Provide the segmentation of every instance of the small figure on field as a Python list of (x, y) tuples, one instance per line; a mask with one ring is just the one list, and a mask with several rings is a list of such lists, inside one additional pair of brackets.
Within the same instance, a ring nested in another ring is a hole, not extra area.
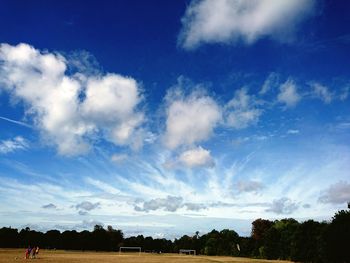
[(31, 248), (29, 245), (28, 247), (25, 251), (25, 259), (28, 259), (31, 252)]
[(35, 245), (31, 250), (30, 254), (30, 258), (33, 259), (35, 258), (36, 250)]
[(30, 254), (30, 258), (33, 259), (35, 259), (37, 254), (39, 253), (39, 247), (38, 246), (34, 246), (31, 250)]

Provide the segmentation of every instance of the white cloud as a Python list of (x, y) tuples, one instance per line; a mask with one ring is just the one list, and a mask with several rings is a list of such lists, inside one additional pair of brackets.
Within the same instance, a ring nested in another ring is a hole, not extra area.
[(301, 99), (301, 94), (300, 96), (297, 90), (297, 87), (295, 83), (292, 79), (288, 79), (287, 81), (283, 83), (280, 87), (280, 92), (278, 95), (277, 100), (281, 103), (285, 104), (287, 108), (294, 107)]
[(345, 202), (350, 202), (350, 184), (347, 182), (343, 181), (339, 181), (338, 183), (331, 185), (328, 189), (324, 190), (319, 198), (319, 201), (323, 203), (340, 204), (347, 203)]
[(22, 121), (19, 121), (8, 118), (1, 116), (0, 115), (0, 119), (3, 120), (8, 121), (8, 122), (16, 124), (24, 127), (31, 128), (32, 128), (32, 126)]
[(51, 203), (50, 203), (46, 205), (41, 206), (43, 207), (41, 208), (48, 209), (56, 209), (57, 207), (57, 206)]
[(98, 202), (96, 203), (92, 203), (88, 201), (84, 201), (80, 203), (75, 206), (76, 209), (80, 209), (88, 211), (90, 211), (99, 207), (100, 207), (100, 203)]
[(218, 104), (210, 97), (198, 92), (194, 92), (185, 98), (181, 93), (177, 92), (170, 92), (167, 97), (168, 105), (166, 112), (167, 117), (166, 122), (166, 131), (164, 137), (165, 144), (168, 148), (173, 149), (181, 145), (191, 145), (197, 142), (207, 140), (213, 132), (215, 127), (221, 119), (221, 110)]
[(128, 155), (124, 154), (113, 154), (111, 157), (111, 161), (118, 164), (123, 162), (128, 159)]
[(324, 103), (328, 104), (332, 102), (333, 98), (333, 94), (329, 91), (328, 87), (322, 85), (318, 83), (312, 83), (311, 86), (313, 90), (312, 91), (312, 95), (317, 98), (321, 99)]
[(289, 199), (290, 198), (285, 198), (282, 198), (274, 200), (268, 209), (265, 210), (268, 212), (272, 212), (278, 214), (290, 214), (294, 212), (294, 211), (298, 209), (298, 204)]
[(239, 193), (248, 192), (254, 192), (256, 193), (260, 191), (264, 188), (264, 185), (259, 181), (252, 180), (248, 180), (246, 181), (239, 181), (235, 186), (237, 189)]
[(114, 187), (109, 183), (101, 182), (103, 181), (97, 180), (89, 177), (85, 179), (86, 182), (91, 185), (107, 193), (109, 193), (113, 195), (120, 195), (121, 193), (122, 192), (118, 189)]
[(348, 98), (350, 89), (350, 86), (345, 86), (347, 87), (343, 88), (342, 92), (339, 96), (339, 99), (342, 101), (346, 100)]
[(22, 137), (20, 136), (16, 136), (15, 138), (6, 140), (0, 141), (0, 153), (4, 154), (13, 152), (19, 150), (24, 150), (28, 149), (29, 145), (28, 141)]
[(265, 80), (261, 89), (259, 93), (261, 95), (263, 95), (270, 91), (272, 89), (276, 87), (279, 83), (279, 75), (277, 73), (273, 72), (271, 73), (270, 73), (266, 80)]
[(213, 159), (210, 154), (210, 151), (202, 148), (203, 147), (198, 147), (193, 149), (185, 151), (186, 152), (181, 153), (178, 160), (181, 165), (184, 165), (191, 168), (196, 167), (213, 167), (215, 164)]
[(141, 99), (136, 81), (133, 79), (114, 74), (109, 74), (103, 77), (91, 78), (88, 80), (86, 92), (85, 91), (86, 98), (82, 104), (82, 111), (84, 116), (88, 116), (95, 124), (101, 127), (105, 127), (105, 131), (108, 139), (118, 145), (132, 144), (131, 136), (135, 130), (135, 128), (141, 124), (144, 118), (142, 113), (135, 113), (135, 109), (138, 103), (139, 104)]
[[(35, 127), (39, 130), (47, 142), (56, 146), (60, 154), (67, 155), (73, 155), (87, 152), (98, 135), (118, 145), (129, 145), (136, 149), (140, 144), (136, 137), (143, 135), (137, 131), (144, 119), (143, 113), (136, 109), (142, 98), (138, 85), (134, 79), (115, 74), (99, 75), (84, 74), (79, 72), (74, 75), (70, 75), (66, 72), (69, 62), (62, 55), (40, 51), (26, 44), (20, 44), (16, 46), (0, 44), (0, 74), (2, 86), (15, 99), (24, 103), (26, 110), (26, 115), (32, 116)], [(139, 143), (136, 146), (135, 141)], [(134, 135), (133, 140), (130, 138)]]
[(227, 125), (236, 129), (242, 129), (248, 127), (249, 125), (257, 123), (260, 116), (263, 110), (257, 108), (257, 102), (254, 97), (249, 95), (246, 88), (241, 89), (236, 91), (233, 99), (228, 102), (225, 108), (225, 112), (226, 122)]
[(197, 0), (191, 2), (186, 11), (182, 21), (183, 27), (179, 36), (179, 42), (185, 49), (193, 49), (203, 43), (231, 43), (238, 40), (242, 40), (247, 43), (252, 43), (261, 38), (266, 37), (283, 42), (289, 41), (292, 39), (297, 26), (304, 18), (311, 14), (314, 4), (314, 0), (252, 0), (248, 1), (244, 0)]
[(181, 197), (172, 196), (168, 196), (165, 198), (158, 198), (152, 199), (143, 203), (143, 207), (135, 206), (135, 210), (138, 211), (143, 211), (147, 212), (156, 210), (160, 209), (164, 209), (165, 211), (174, 212), (183, 206), (183, 198)]
[(198, 203), (185, 203), (184, 206), (185, 206), (187, 210), (194, 211), (199, 211), (205, 209), (209, 208), (207, 207), (209, 206), (204, 204)]
[(287, 132), (287, 134), (294, 134), (295, 135), (300, 133), (300, 131), (295, 129), (289, 129)]

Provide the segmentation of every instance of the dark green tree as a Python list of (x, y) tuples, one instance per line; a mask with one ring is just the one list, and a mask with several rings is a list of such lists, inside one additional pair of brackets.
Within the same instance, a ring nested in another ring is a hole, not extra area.
[(327, 257), (328, 262), (337, 263), (345, 263), (343, 262), (349, 263), (350, 261), (350, 228), (350, 211), (343, 210), (336, 213), (326, 231), (324, 236), (325, 242), (325, 253)]
[(306, 262), (322, 262), (323, 258), (322, 247), (323, 242), (322, 238), (322, 234), (327, 225), (326, 223), (320, 223), (312, 220), (308, 220), (299, 225), (295, 232), (292, 243), (291, 248), (291, 258), (293, 261)]

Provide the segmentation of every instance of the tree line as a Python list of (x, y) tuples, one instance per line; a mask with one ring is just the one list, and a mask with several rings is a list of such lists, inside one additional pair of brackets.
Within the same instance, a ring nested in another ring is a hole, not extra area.
[(291, 218), (273, 221), (264, 219), (253, 220), (251, 235), (247, 237), (241, 237), (233, 230), (225, 229), (221, 231), (214, 230), (201, 236), (198, 232), (191, 236), (186, 235), (174, 240), (169, 240), (162, 238), (143, 237), (143, 235), (124, 237), (123, 232), (110, 226), (105, 228), (97, 224), (91, 232), (86, 230), (79, 232), (72, 230), (61, 232), (57, 230), (50, 230), (45, 233), (26, 228), (19, 230), (9, 227), (0, 228), (0, 248), (23, 248), (29, 245), (49, 249), (116, 251), (122, 246), (133, 246), (142, 247), (142, 251), (170, 253), (178, 253), (179, 249), (195, 249), (197, 254), (214, 255), (237, 256), (270, 259), (282, 259), (300, 262), (335, 263), (350, 262), (350, 210), (341, 210), (335, 214), (330, 222), (320, 222), (309, 220), (301, 223)]

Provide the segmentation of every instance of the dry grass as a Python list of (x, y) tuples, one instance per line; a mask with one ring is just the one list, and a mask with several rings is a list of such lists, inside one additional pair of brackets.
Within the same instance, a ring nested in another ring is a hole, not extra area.
[(55, 263), (95, 263), (99, 262), (108, 263), (129, 263), (133, 262), (142, 263), (196, 263), (212, 263), (216, 262), (229, 263), (260, 263), (273, 262), (277, 263), (279, 262), (288, 263), (288, 261), (279, 261), (259, 260), (233, 257), (195, 256), (190, 256), (174, 254), (146, 254), (142, 253), (141, 255), (135, 254), (121, 254), (110, 252), (83, 252), (61, 251), (53, 251), (41, 250), (37, 259), (24, 259), (24, 249), (0, 249), (0, 263), (19, 262), (31, 262), (44, 263), (48, 262)]

